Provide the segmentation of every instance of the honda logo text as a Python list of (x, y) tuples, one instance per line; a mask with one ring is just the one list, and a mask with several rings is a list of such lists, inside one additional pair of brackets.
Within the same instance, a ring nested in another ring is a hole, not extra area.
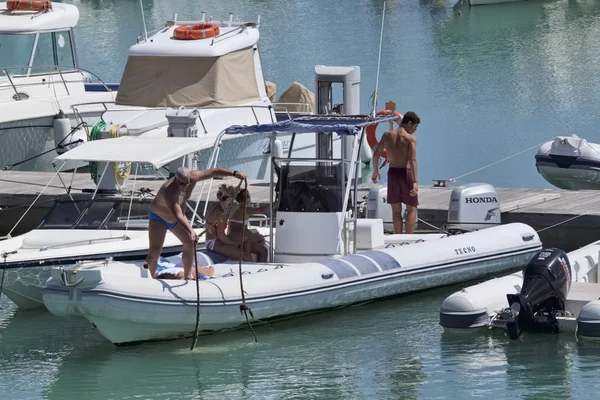
[(474, 197), (470, 198), (466, 198), (465, 201), (467, 203), (496, 203), (498, 202), (496, 198), (497, 197)]

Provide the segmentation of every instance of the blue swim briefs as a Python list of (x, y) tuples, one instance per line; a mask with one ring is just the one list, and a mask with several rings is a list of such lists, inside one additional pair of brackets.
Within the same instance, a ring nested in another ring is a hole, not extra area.
[(148, 213), (149, 219), (150, 220), (155, 220), (163, 223), (168, 230), (171, 230), (175, 226), (177, 222), (169, 223), (156, 214), (149, 210), (149, 215)]

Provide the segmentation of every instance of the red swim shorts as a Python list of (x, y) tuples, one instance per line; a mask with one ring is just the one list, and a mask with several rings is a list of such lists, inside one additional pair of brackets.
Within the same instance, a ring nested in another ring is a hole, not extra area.
[(388, 181), (387, 202), (388, 204), (403, 203), (409, 206), (418, 206), (418, 195), (412, 196), (411, 197), (410, 192), (413, 188), (413, 178), (411, 170), (408, 168), (404, 168), (390, 167), (388, 170), (388, 176), (387, 183)]

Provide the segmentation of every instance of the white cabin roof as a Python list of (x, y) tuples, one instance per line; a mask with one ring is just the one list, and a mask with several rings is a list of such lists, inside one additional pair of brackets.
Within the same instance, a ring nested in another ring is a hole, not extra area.
[(70, 4), (56, 3), (52, 3), (52, 9), (46, 12), (30, 11), (11, 11), (7, 9), (6, 2), (0, 2), (0, 33), (32, 33), (40, 31), (48, 31), (65, 30), (76, 26), (79, 18), (79, 12), (76, 6)]
[(179, 26), (197, 23), (202, 23), (201, 21), (189, 22), (190, 21), (180, 22), (178, 21), (175, 25), (166, 27), (159, 32), (136, 44), (130, 47), (128, 54), (130, 56), (170, 56), (193, 57), (217, 57), (242, 49), (248, 48), (256, 45), (259, 39), (259, 34), (258, 27), (254, 24), (245, 24), (215, 21), (210, 21), (219, 25), (220, 29), (220, 33), (218, 37), (196, 40), (180, 40), (173, 37), (175, 29)]

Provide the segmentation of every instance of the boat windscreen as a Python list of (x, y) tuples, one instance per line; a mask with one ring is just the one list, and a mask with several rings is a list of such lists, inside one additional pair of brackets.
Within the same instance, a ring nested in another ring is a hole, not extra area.
[(280, 202), (278, 210), (292, 212), (338, 212), (342, 211), (343, 195), (341, 184), (342, 169), (340, 163), (325, 165), (292, 165), (286, 164), (282, 165), (279, 175), (279, 194)]

